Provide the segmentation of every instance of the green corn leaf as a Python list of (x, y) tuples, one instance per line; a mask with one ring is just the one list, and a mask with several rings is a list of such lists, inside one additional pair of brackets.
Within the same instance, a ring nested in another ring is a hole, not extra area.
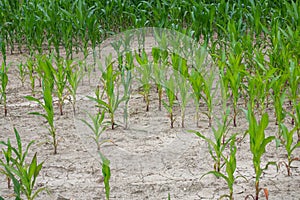
[(35, 172), (37, 167), (37, 163), (36, 152), (30, 164), (28, 172), (28, 178), (30, 181), (35, 174)]
[(102, 162), (102, 173), (104, 177), (104, 182), (106, 195), (106, 199), (109, 200), (110, 194), (110, 187), (109, 182), (111, 174), (110, 171), (110, 162), (99, 150), (99, 154), (101, 158)]

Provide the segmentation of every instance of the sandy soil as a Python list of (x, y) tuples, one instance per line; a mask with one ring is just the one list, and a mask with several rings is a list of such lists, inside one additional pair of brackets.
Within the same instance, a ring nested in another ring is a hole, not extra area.
[[(108, 129), (103, 135), (103, 139), (111, 139), (115, 144), (108, 143), (104, 144), (101, 150), (111, 160), (111, 199), (154, 199), (167, 199), (169, 192), (172, 199), (188, 200), (197, 199), (217, 199), (221, 196), (228, 193), (226, 182), (211, 175), (201, 178), (203, 174), (213, 169), (213, 161), (209, 154), (207, 144), (188, 130), (198, 130), (208, 137), (212, 136), (212, 132), (208, 125), (207, 117), (203, 114), (200, 115), (200, 127), (196, 127), (195, 116), (195, 108), (192, 102), (187, 106), (186, 117), (186, 128), (180, 128), (180, 107), (175, 108), (176, 119), (174, 129), (170, 128), (168, 115), (165, 109), (158, 110), (158, 101), (155, 89), (151, 91), (150, 111), (145, 113), (145, 104), (141, 95), (137, 93), (138, 88), (134, 88), (130, 101), (130, 108), (129, 129), (124, 129), (122, 125), (122, 106), (117, 110), (116, 117), (120, 125), (114, 130)], [(68, 199), (105, 199), (104, 188), (99, 155), (96, 150), (96, 146), (90, 138), (91, 132), (79, 119), (86, 119), (85, 111), (95, 112), (95, 105), (85, 96), (92, 95), (99, 80), (99, 70), (91, 75), (90, 81), (86, 75), (78, 89), (77, 116), (73, 115), (71, 104), (67, 102), (64, 107), (65, 114), (59, 117), (57, 103), (55, 105), (56, 113), (55, 122), (59, 139), (58, 154), (54, 155), (47, 128), (47, 124), (40, 117), (27, 114), (32, 111), (42, 111), (40, 107), (27, 101), (23, 97), (30, 94), (29, 80), (23, 88), (18, 78), (17, 65), (20, 61), (27, 59), (23, 54), (8, 55), (8, 62), (11, 63), (9, 71), (8, 100), (8, 117), (3, 117), (2, 104), (0, 108), (0, 141), (9, 138), (14, 141), (13, 126), (17, 128), (25, 145), (31, 140), (36, 140), (29, 153), (30, 158), (37, 151), (39, 161), (45, 161), (43, 168), (37, 181), (38, 187), (47, 187), (50, 194), (42, 193), (37, 199), (61, 200)], [(231, 124), (229, 134), (239, 133), (236, 176), (241, 175), (247, 179), (237, 179), (234, 188), (234, 199), (245, 199), (246, 196), (255, 192), (254, 182), (255, 180), (248, 136), (241, 140), (248, 125), (243, 112), (239, 112), (238, 125), (235, 129)], [(262, 175), (261, 187), (269, 189), (269, 199), (299, 199), (300, 177), (300, 162), (293, 163), (292, 176), (287, 176), (286, 169), (282, 167), (278, 171), (272, 166)], [(269, 145), (266, 153), (263, 158), (263, 165), (268, 161), (285, 161), (287, 157), (283, 147), (275, 148), (274, 142)], [(5, 176), (0, 175), (0, 195), (9, 200), (13, 189), (7, 189)], [(273, 134), (277, 131), (272, 106), (269, 110), (270, 118), (270, 123), (266, 134)], [(214, 114), (218, 116), (220, 108), (216, 106)], [(199, 110), (206, 111), (205, 106), (201, 105)], [(299, 156), (300, 150), (296, 150), (294, 154)], [(243, 109), (244, 105), (242, 101), (239, 106)], [(260, 199), (264, 199), (263, 192)]]

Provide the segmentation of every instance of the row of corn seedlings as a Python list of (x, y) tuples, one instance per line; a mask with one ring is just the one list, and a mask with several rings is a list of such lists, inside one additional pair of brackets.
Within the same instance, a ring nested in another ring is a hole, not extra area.
[[(289, 26), (293, 32), (295, 27), (299, 26), (299, 1), (283, 1), (282, 4), (268, 0), (261, 2), (239, 0), (238, 2), (216, 1), (203, 1), (197, 2), (172, 0), (156, 1), (155, 0), (138, 2), (132, 1), (123, 2), (120, 0), (104, 1), (88, 1), (84, 0), (68, 1), (42, 1), (36, 0), (28, 2), (20, 1), (10, 1), (2, 0), (0, 5), (2, 12), (0, 17), (1, 25), (1, 40), (13, 53), (16, 45), (17, 45), (20, 52), (25, 46), (31, 55), (36, 52), (42, 54), (45, 49), (56, 52), (58, 59), (61, 55), (61, 45), (65, 50), (67, 59), (72, 58), (74, 50), (83, 52), (86, 58), (88, 51), (88, 47), (91, 46), (94, 56), (96, 51), (96, 45), (110, 35), (116, 33), (132, 28), (136, 28), (150, 26), (168, 28), (182, 32), (186, 32), (197, 40), (204, 39), (205, 43), (213, 42), (217, 37), (221, 39), (229, 36), (222, 30), (230, 23), (237, 22), (238, 29), (236, 31), (241, 35), (247, 34), (265, 37), (275, 24), (284, 31)], [(296, 41), (294, 37), (292, 41)]]

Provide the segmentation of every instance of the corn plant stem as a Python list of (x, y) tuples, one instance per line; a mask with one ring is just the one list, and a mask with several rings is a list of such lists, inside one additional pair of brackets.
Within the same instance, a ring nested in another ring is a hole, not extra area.
[(173, 112), (171, 110), (170, 117), (170, 124), (171, 128), (174, 128), (174, 121), (175, 121), (173, 116)]
[(259, 194), (260, 190), (259, 185), (259, 180), (256, 180), (255, 185), (256, 192), (255, 199), (256, 200), (260, 199), (259, 198)]
[(50, 128), (52, 129), (51, 132), (52, 138), (53, 140), (54, 152), (55, 156), (57, 154), (57, 150), (58, 142), (56, 138), (56, 132), (54, 128), (55, 127)]
[(182, 108), (181, 111), (181, 127), (184, 128), (185, 126), (185, 109)]
[(162, 109), (161, 110), (162, 106), (162, 93), (163, 95), (162, 87), (161, 86), (157, 86), (158, 94), (158, 108), (160, 112)]

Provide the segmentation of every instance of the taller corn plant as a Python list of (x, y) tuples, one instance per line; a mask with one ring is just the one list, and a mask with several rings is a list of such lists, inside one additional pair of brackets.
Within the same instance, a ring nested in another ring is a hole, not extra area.
[(8, 69), (4, 62), (3, 62), (1, 67), (0, 74), (1, 87), (0, 90), (1, 95), (0, 99), (0, 103), (2, 103), (4, 108), (4, 115), (6, 118), (7, 114), (7, 92), (8, 76), (7, 71)]
[[(265, 131), (267, 127), (269, 122), (269, 118), (267, 113), (263, 114), (260, 121), (258, 122), (254, 114), (253, 109), (249, 103), (248, 105), (248, 110), (244, 110), (249, 124), (247, 133), (248, 132), (250, 139), (250, 150), (252, 154), (252, 159), (253, 165), (255, 172), (255, 187), (256, 191), (255, 195), (255, 200), (258, 200), (259, 196), (259, 193), (261, 190), (259, 183), (260, 183), (260, 178), (263, 172), (267, 168), (269, 164), (275, 164), (269, 162), (264, 169), (261, 166), (261, 159), (266, 150), (266, 146), (273, 140), (275, 139), (275, 136), (270, 136), (266, 137), (265, 135)], [(267, 192), (266, 188), (264, 191)], [(250, 195), (253, 197), (254, 199), (254, 196)]]
[(165, 107), (169, 114), (170, 122), (170, 127), (173, 128), (174, 126), (175, 117), (174, 116), (173, 108), (176, 98), (175, 94), (176, 94), (175, 80), (172, 75), (168, 79), (163, 82), (163, 85), (165, 89), (165, 91), (168, 101), (166, 101), (162, 100), (163, 106)]
[(49, 63), (49, 67), (51, 67), (54, 78), (55, 88), (55, 92), (58, 98), (58, 103), (59, 107), (60, 115), (63, 115), (63, 110), (64, 100), (66, 99), (67, 95), (66, 96), (65, 91), (67, 88), (67, 80), (68, 67), (69, 69), (71, 64), (72, 65), (73, 60), (61, 60), (61, 59), (57, 61), (57, 69), (53, 69), (55, 68), (50, 66), (52, 66), (50, 62), (52, 61), (47, 62)]
[(225, 198), (225, 197), (231, 199), (229, 200), (233, 200), (233, 193), (234, 189), (233, 186), (236, 179), (240, 177), (239, 176), (235, 176), (236, 166), (236, 154), (237, 148), (235, 144), (236, 135), (233, 135), (233, 136), (230, 143), (230, 148), (229, 159), (227, 155), (227, 157), (222, 153), (221, 155), (225, 162), (226, 173), (215, 171), (210, 171), (202, 176), (203, 177), (209, 174), (212, 174), (219, 178), (223, 178), (226, 182), (229, 189), (229, 195), (225, 195), (227, 194), (221, 196), (220, 199)]
[(141, 85), (142, 83), (142, 89), (141, 93), (143, 96), (146, 103), (146, 110), (148, 113), (149, 109), (150, 100), (149, 98), (151, 86), (152, 70), (153, 72), (152, 66), (148, 59), (148, 57), (144, 49), (141, 56), (140, 57), (138, 53), (135, 53), (135, 56), (137, 61), (140, 66), (136, 68), (140, 76), (138, 79), (140, 83)]
[(190, 83), (193, 90), (193, 95), (196, 108), (196, 125), (199, 126), (199, 110), (200, 100), (202, 95), (201, 95), (203, 84), (203, 78), (202, 80), (200, 72), (195, 69), (192, 69), (190, 73), (189, 79), (188, 79)]
[(35, 81), (36, 77), (35, 74), (35, 70), (36, 66), (35, 68), (36, 63), (33, 58), (29, 58), (26, 62), (26, 65), (27, 69), (30, 82), (31, 89), (31, 93), (33, 97), (35, 94)]
[[(192, 68), (189, 73), (188, 80), (192, 88), (192, 94), (196, 108), (196, 125), (199, 126), (199, 109), (200, 101), (202, 97), (202, 94), (201, 94), (203, 90), (204, 81), (201, 74), (205, 69), (206, 66), (203, 66), (207, 53), (206, 54), (206, 49), (203, 47), (199, 48), (201, 49), (197, 49), (197, 50), (193, 56), (195, 57), (195, 60), (193, 60), (192, 65), (193, 65)], [(187, 72), (183, 73), (186, 74), (186, 73)]]
[(283, 120), (286, 116), (286, 113), (283, 106), (284, 102), (286, 98), (286, 92), (285, 83), (287, 79), (286, 75), (283, 73), (275, 77), (274, 78), (274, 84), (272, 84), (272, 88), (273, 92), (272, 96), (274, 103), (276, 119), (276, 124), (279, 125)]
[[(208, 111), (204, 114), (208, 117), (209, 123), (209, 127), (213, 126), (212, 125), (212, 117), (213, 107), (213, 98), (215, 94), (217, 90), (218, 84), (215, 85), (216, 88), (213, 88), (214, 85), (213, 84), (215, 80), (215, 72), (212, 68), (209, 73), (204, 75), (201, 75), (203, 82), (202, 92), (201, 95), (207, 106)], [(214, 90), (215, 92), (213, 92)], [(208, 78), (205, 78), (206, 77)]]
[(209, 152), (214, 161), (214, 171), (220, 173), (221, 169), (224, 165), (225, 164), (222, 157), (225, 149), (229, 142), (235, 138), (235, 135), (231, 136), (230, 138), (226, 140), (224, 139), (228, 131), (228, 127), (230, 122), (228, 120), (229, 110), (227, 109), (225, 114), (223, 115), (222, 116), (222, 120), (220, 121), (217, 120), (217, 128), (213, 127), (212, 128), (213, 133), (215, 138), (211, 139), (208, 137), (199, 132), (195, 131), (189, 131), (195, 134), (199, 137), (205, 140), (208, 144), (209, 148)]
[(67, 87), (68, 91), (70, 94), (72, 98), (71, 102), (72, 102), (73, 113), (75, 116), (76, 112), (76, 99), (77, 91), (79, 84), (83, 77), (83, 73), (80, 67), (79, 67), (75, 65), (68, 64), (66, 67), (67, 73), (67, 79), (68, 83)]
[(293, 157), (292, 153), (293, 153), (294, 150), (300, 147), (300, 141), (294, 143), (294, 139), (293, 138), (294, 134), (297, 129), (297, 127), (294, 128), (290, 130), (282, 123), (280, 124), (281, 132), (282, 132), (281, 134), (283, 138), (282, 143), (284, 146), (287, 153), (287, 162), (284, 161), (285, 167), (286, 167), (288, 176), (291, 176), (291, 166), (292, 162), (296, 161), (300, 161), (300, 158), (298, 157)]
[(162, 99), (163, 92), (163, 88), (161, 84), (161, 80), (163, 80), (165, 75), (166, 67), (167, 69), (168, 59), (168, 51), (159, 49), (159, 48), (154, 47), (152, 48), (153, 66), (153, 71), (154, 81), (156, 85), (158, 96), (158, 107), (159, 111), (161, 111)]
[(53, 103), (53, 99), (52, 95), (54, 86), (54, 77), (52, 67), (47, 60), (43, 62), (39, 62), (39, 64), (44, 73), (42, 85), (43, 99), (43, 101), (39, 100), (39, 99), (32, 96), (24, 96), (27, 100), (35, 102), (42, 107), (45, 112), (46, 113), (34, 112), (29, 113), (31, 114), (43, 117), (47, 122), (49, 126), (48, 130), (52, 138), (52, 144), (54, 148), (54, 154), (57, 154), (57, 148), (58, 144), (55, 126), (54, 123), (54, 114)]
[(297, 105), (296, 103), (294, 110), (295, 108), (295, 114), (292, 115), (292, 117), (294, 120), (295, 126), (297, 130), (298, 140), (299, 142), (300, 140), (300, 101)]
[(247, 92), (247, 96), (249, 97), (249, 103), (251, 104), (251, 108), (258, 108), (261, 114), (266, 111), (265, 110), (268, 105), (268, 95), (269, 97), (271, 87), (272, 87), (276, 80), (273, 78), (273, 74), (277, 71), (274, 68), (272, 69), (261, 72), (258, 70), (256, 70), (255, 74), (247, 74), (247, 84), (246, 88)]
[(181, 127), (184, 128), (185, 126), (185, 113), (187, 104), (191, 96), (189, 92), (190, 86), (188, 83), (187, 78), (184, 77), (179, 73), (175, 71), (174, 72), (175, 81), (177, 84), (177, 90), (179, 91), (180, 97), (181, 121)]
[(116, 124), (115, 121), (115, 113), (117, 109), (122, 101), (122, 99), (119, 99), (119, 92), (116, 87), (117, 81), (117, 77), (119, 76), (120, 72), (115, 71), (113, 67), (113, 64), (111, 54), (110, 56), (106, 58), (106, 68), (102, 69), (102, 75), (101, 80), (104, 86), (105, 93), (107, 98), (107, 102), (106, 102), (102, 99), (89, 96), (87, 97), (90, 99), (96, 102), (98, 106), (102, 109), (106, 110), (108, 114), (109, 112), (110, 118), (111, 128), (114, 129)]
[(179, 90), (180, 98), (181, 118), (181, 126), (184, 127), (185, 116), (185, 112), (188, 101), (191, 96), (189, 93), (189, 87), (188, 80), (189, 74), (188, 70), (187, 61), (176, 54), (172, 54), (172, 58), (171, 56), (172, 62), (173, 72), (175, 79), (175, 80), (177, 87), (178, 92)]
[(128, 128), (128, 124), (129, 106), (129, 102), (131, 94), (132, 86), (131, 87), (132, 81), (132, 73), (134, 68), (134, 64), (133, 60), (134, 60), (133, 56), (131, 52), (127, 52), (125, 56), (126, 56), (125, 63), (121, 68), (121, 73), (120, 73), (122, 85), (123, 85), (124, 93), (122, 100), (123, 102), (124, 100), (124, 118), (125, 128)]
[(233, 124), (235, 128), (237, 125), (238, 105), (238, 101), (240, 97), (241, 87), (244, 74), (244, 66), (242, 63), (242, 51), (241, 46), (237, 43), (233, 43), (234, 49), (229, 53), (228, 64), (226, 73), (226, 77), (228, 80), (230, 86), (232, 99), (233, 105)]
[[(300, 77), (300, 73), (299, 64), (297, 67), (297, 63), (298, 64), (296, 59), (292, 60), (290, 60), (290, 65), (288, 69), (288, 87), (289, 91), (288, 96), (289, 94), (289, 99), (293, 107), (292, 113), (295, 113), (295, 109), (297, 105), (297, 101), (299, 96), (300, 88), (299, 90)], [(292, 124), (294, 124), (294, 120), (293, 118)]]

